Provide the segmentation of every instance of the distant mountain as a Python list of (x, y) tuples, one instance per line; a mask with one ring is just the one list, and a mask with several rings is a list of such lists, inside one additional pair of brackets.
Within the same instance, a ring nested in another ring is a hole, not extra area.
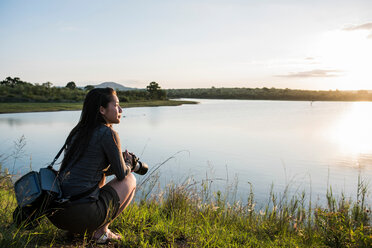
[(133, 88), (124, 86), (120, 84), (113, 82), (103, 82), (103, 83), (96, 85), (93, 86), (96, 88), (104, 88), (109, 87), (114, 89), (118, 91), (125, 91), (134, 90), (138, 90), (138, 88)]

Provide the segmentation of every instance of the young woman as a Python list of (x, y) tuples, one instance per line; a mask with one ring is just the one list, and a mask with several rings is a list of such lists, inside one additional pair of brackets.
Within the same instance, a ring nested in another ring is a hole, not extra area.
[[(92, 233), (97, 243), (104, 243), (111, 239), (118, 240), (122, 237), (108, 229), (109, 224), (126, 208), (133, 198), (137, 181), (131, 172), (132, 155), (127, 152), (122, 153), (119, 136), (112, 128), (112, 124), (119, 124), (122, 112), (116, 92), (110, 88), (98, 88), (90, 91), (86, 96), (79, 122), (72, 130), (66, 140), (66, 149), (59, 173), (63, 195), (66, 202), (56, 207), (55, 211), (48, 217), (54, 225), (61, 229), (67, 230), (73, 233)], [(105, 185), (105, 178), (109, 175), (116, 175), (113, 179)]]

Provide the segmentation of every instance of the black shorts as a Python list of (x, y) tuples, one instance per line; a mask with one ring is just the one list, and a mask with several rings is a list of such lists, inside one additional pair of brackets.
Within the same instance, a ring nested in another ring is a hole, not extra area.
[(100, 189), (99, 198), (97, 201), (84, 203), (75, 204), (73, 203), (62, 206), (56, 208), (48, 218), (58, 228), (69, 231), (73, 233), (92, 233), (100, 227), (114, 219), (117, 215), (120, 207), (120, 200), (116, 191), (110, 185), (106, 185)]

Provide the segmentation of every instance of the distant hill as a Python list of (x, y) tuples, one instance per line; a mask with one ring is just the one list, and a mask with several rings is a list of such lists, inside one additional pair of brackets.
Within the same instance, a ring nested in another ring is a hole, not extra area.
[(124, 86), (120, 84), (113, 82), (103, 82), (103, 83), (96, 85), (92, 85), (96, 88), (103, 88), (110, 87), (116, 90), (117, 91), (125, 91), (134, 90), (138, 90), (138, 88), (133, 88)]

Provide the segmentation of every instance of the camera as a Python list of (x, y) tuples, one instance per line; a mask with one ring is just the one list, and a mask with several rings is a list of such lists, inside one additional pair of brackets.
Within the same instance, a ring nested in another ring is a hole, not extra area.
[(133, 153), (129, 153), (132, 157), (132, 163), (130, 164), (131, 170), (131, 171), (137, 173), (135, 174), (144, 175), (147, 173), (148, 169), (148, 165), (145, 163), (139, 160)]
[(143, 175), (147, 173), (148, 169), (148, 165), (145, 163), (138, 160), (137, 163), (136, 163), (134, 168), (132, 168), (132, 171), (140, 175)]

